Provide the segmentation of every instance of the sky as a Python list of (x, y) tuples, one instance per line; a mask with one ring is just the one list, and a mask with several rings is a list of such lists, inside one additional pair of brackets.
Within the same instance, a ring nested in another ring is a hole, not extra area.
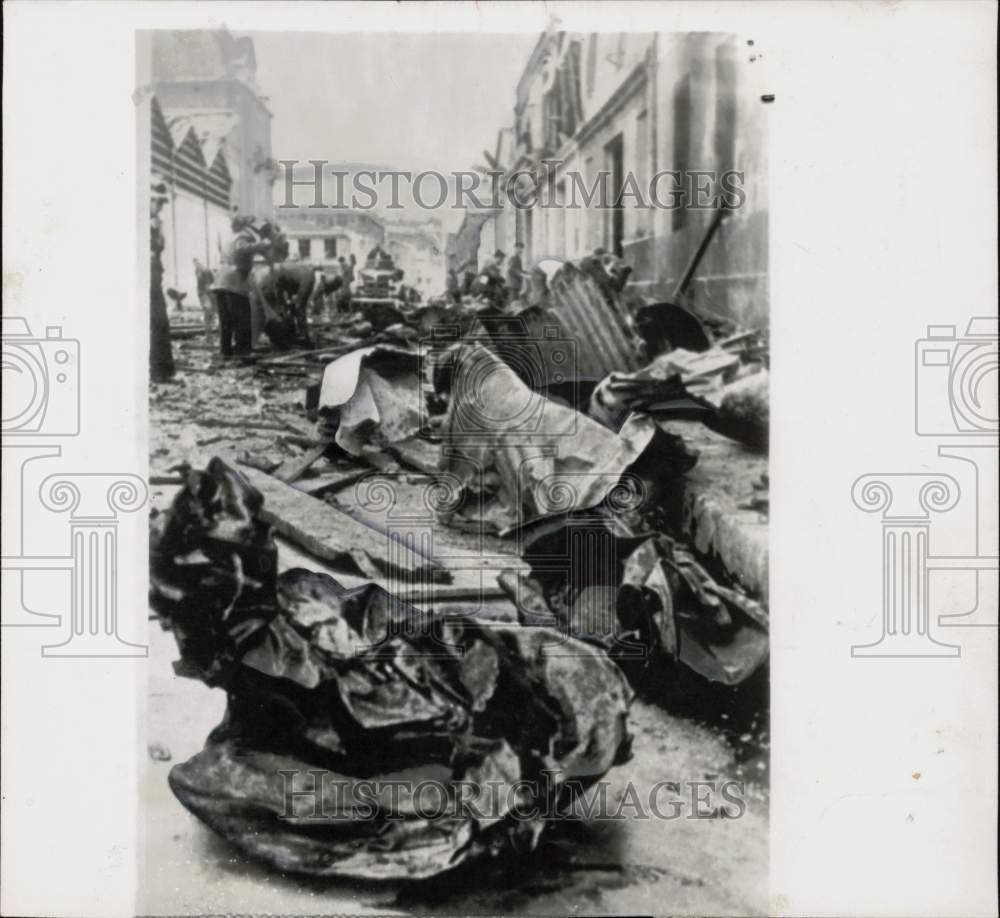
[(483, 161), (482, 149), (494, 152), (498, 129), (513, 124), (516, 84), (537, 41), (538, 33), (477, 33), (457, 34), (341, 33), (337, 34), (254, 32), (258, 89), (272, 110), (272, 155), (277, 159), (321, 159), (333, 162), (360, 162), (409, 170), (466, 170)]

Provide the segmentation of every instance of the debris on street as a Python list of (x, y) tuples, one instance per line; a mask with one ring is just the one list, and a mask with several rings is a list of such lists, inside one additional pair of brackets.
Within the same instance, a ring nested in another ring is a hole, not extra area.
[(380, 450), (391, 444), (416, 436), (420, 430), (422, 392), (418, 381), (419, 359), (416, 353), (386, 346), (373, 346), (353, 351), (327, 365), (319, 392), (318, 410), (326, 425), (334, 427), (334, 441), (349, 454), (360, 455), (368, 448)]
[[(404, 294), (377, 254), (353, 311), (310, 317), (306, 349), (265, 347), (219, 362), (197, 336), (173, 335), (176, 377), (153, 387), (152, 482), (160, 488), (151, 549), (153, 611), (179, 645), (178, 672), (227, 691), (227, 715), (199, 753), (170, 770), (170, 788), (185, 807), (247, 854), (279, 870), (328, 876), (426, 879), (486, 855), (526, 853), (541, 843), (548, 820), (524, 812), (560, 813), (629, 753), (628, 712), (633, 693), (670, 709), (675, 681), (715, 706), (718, 694), (758, 681), (768, 659), (766, 503), (768, 386), (766, 341), (756, 332), (700, 319), (669, 303), (658, 333), (662, 350), (650, 356), (651, 304), (626, 303), (619, 260), (604, 258), (560, 267), (540, 303), (503, 305), (501, 289), (426, 304)], [(363, 799), (370, 782), (438, 780), (443, 787), (534, 786), (552, 770), (543, 798), (522, 791), (489, 812), (465, 813), (454, 795), (431, 817), (410, 799)], [(285, 813), (287, 774), (328, 771), (349, 795), (319, 822), (305, 812)], [(279, 552), (308, 562), (279, 574)], [(362, 802), (374, 807), (363, 821), (351, 815)], [(421, 530), (401, 536), (400, 520)]]
[[(600, 650), (570, 639), (561, 656), (547, 656), (541, 648), (559, 637), (551, 631), (452, 615), (435, 621), (372, 584), (349, 590), (330, 575), (297, 569), (277, 575), (277, 552), (265, 511), (274, 491), (263, 494), (217, 458), (203, 472), (191, 471), (169, 510), (155, 519), (151, 553), (152, 604), (164, 625), (174, 633), (182, 655), (177, 671), (227, 691), (226, 721), (210, 735), (202, 752), (170, 770), (170, 787), (185, 806), (240, 849), (282, 871), (380, 879), (429, 877), (486, 853), (533, 850), (545, 826), (545, 813), (565, 811), (578, 795), (629, 754), (626, 716), (631, 693), (620, 669)], [(427, 804), (406, 791), (394, 798), (372, 787), (401, 779), (432, 782), (447, 794), (472, 791), (478, 807), (463, 807), (464, 798), (445, 797), (427, 817)], [(341, 793), (318, 813), (315, 795), (288, 813), (288, 777), (304, 780), (321, 768)]]

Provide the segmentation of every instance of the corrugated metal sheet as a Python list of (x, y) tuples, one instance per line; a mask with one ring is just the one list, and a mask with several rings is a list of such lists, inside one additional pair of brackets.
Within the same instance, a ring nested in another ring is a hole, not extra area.
[(628, 372), (638, 370), (642, 365), (638, 345), (629, 330), (623, 306), (619, 300), (615, 305), (609, 303), (595, 281), (571, 263), (566, 263), (555, 275), (550, 283), (551, 307), (568, 337), (576, 343), (578, 373), (581, 378), (600, 379), (612, 372)]

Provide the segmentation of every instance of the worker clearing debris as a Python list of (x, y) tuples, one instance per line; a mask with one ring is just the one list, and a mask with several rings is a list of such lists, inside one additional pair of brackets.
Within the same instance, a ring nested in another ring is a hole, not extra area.
[(224, 248), (222, 266), (212, 282), (210, 289), (215, 300), (220, 332), (220, 352), (223, 358), (249, 356), (253, 345), (250, 278), (256, 255), (272, 256), (274, 244), (270, 223), (257, 228), (252, 217), (237, 215), (231, 219), (232, 236)]
[(279, 328), (268, 333), (276, 347), (290, 347), (294, 341), (305, 347), (312, 347), (312, 341), (309, 331), (309, 320), (310, 314), (317, 318), (323, 309), (325, 298), (334, 295), (345, 283), (341, 275), (327, 276), (323, 271), (304, 263), (284, 263), (264, 271), (257, 283), (257, 293), (275, 315), (273, 321), (278, 323)]

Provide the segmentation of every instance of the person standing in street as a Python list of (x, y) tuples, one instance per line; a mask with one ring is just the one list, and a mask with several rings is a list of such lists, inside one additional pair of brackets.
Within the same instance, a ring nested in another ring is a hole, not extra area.
[(168, 199), (166, 184), (158, 183), (151, 186), (150, 209), (150, 376), (153, 382), (165, 382), (174, 376), (175, 371), (166, 301), (162, 286), (164, 271), (162, 262), (165, 240), (159, 214)]
[(473, 295), (488, 300), (495, 309), (501, 310), (505, 307), (507, 300), (507, 292), (502, 271), (506, 255), (499, 248), (494, 254), (493, 258), (477, 275), (472, 291)]
[(506, 270), (506, 281), (508, 301), (517, 300), (521, 298), (524, 281), (522, 258), (524, 247), (519, 241), (514, 247), (514, 253), (508, 260)]
[(345, 314), (350, 312), (351, 295), (352, 285), (355, 279), (355, 270), (356, 258), (352, 253), (349, 260), (342, 256), (338, 259), (340, 266), (342, 283), (335, 296), (336, 310), (338, 314)]
[(449, 259), (448, 268), (446, 278), (446, 295), (448, 300), (452, 303), (456, 305), (461, 302), (461, 288), (460, 283), (453, 259)]
[(253, 230), (251, 217), (236, 215), (231, 222), (232, 237), (224, 247), (222, 263), (211, 288), (219, 317), (220, 337), (220, 352), (223, 357), (250, 355), (252, 345), (252, 333), (250, 291), (250, 276), (255, 256), (259, 254), (269, 255), (273, 243), (268, 239), (260, 239)]

